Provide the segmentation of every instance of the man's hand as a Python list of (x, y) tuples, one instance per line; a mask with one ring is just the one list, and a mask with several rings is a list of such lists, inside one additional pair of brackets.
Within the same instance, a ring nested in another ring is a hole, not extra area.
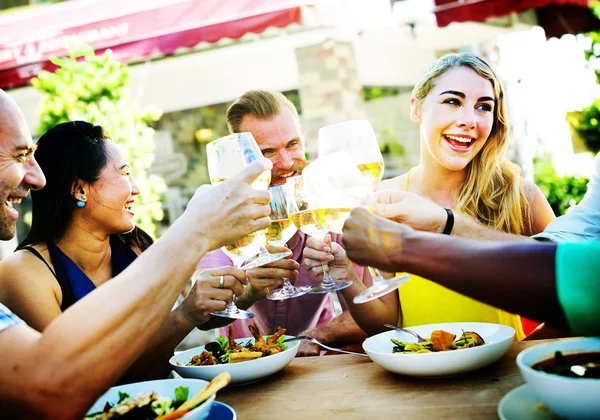
[[(185, 225), (191, 229), (196, 228), (208, 241), (209, 249), (212, 250), (231, 243), (258, 230), (266, 228), (270, 225), (270, 195), (268, 190), (252, 188), (252, 184), (261, 173), (272, 168), (272, 162), (268, 159), (259, 159), (246, 167), (239, 173), (214, 187), (204, 186), (198, 189), (189, 203), (186, 211), (182, 217), (185, 217)], [(210, 235), (204, 233), (210, 231)]]
[(320, 356), (322, 349), (319, 345), (311, 342), (306, 341), (302, 341), (300, 345), (297, 353), (297, 357), (303, 357)]
[(416, 230), (437, 233), (442, 233), (446, 223), (447, 215), (446, 211), (440, 206), (433, 202), (416, 194), (397, 190), (385, 189), (375, 193), (376, 204), (374, 206), (374, 212), (378, 215), (396, 222), (406, 224)]
[(323, 281), (323, 264), (328, 264), (330, 276), (334, 279), (352, 279), (355, 275), (352, 265), (346, 254), (346, 251), (338, 243), (332, 242), (328, 233), (322, 241), (315, 237), (309, 237), (306, 244), (303, 254), (304, 258), (303, 262), (310, 278), (314, 281), (319, 283)]
[(379, 268), (391, 272), (398, 271), (406, 239), (415, 232), (405, 225), (387, 220), (372, 214), (364, 208), (355, 208), (345, 223), (342, 237), (345, 249), (350, 259), (359, 264)]
[[(229, 266), (196, 271), (192, 278), (195, 282), (188, 295), (179, 307), (184, 317), (190, 322), (195, 325), (199, 325), (208, 321), (210, 317), (210, 312), (224, 310), (228, 302), (231, 302), (233, 295), (240, 296), (244, 291), (244, 285), (247, 283), (245, 271)], [(223, 287), (219, 288), (221, 275), (223, 278)]]
[[(246, 292), (247, 298), (253, 300), (253, 302), (264, 299), (269, 292), (271, 288), (276, 288), (282, 286), (284, 278), (294, 278), (298, 276), (299, 263), (294, 260), (290, 256), (260, 267), (245, 271), (250, 284)], [(288, 247), (283, 247), (267, 245), (267, 250), (271, 253), (277, 253), (289, 251)]]

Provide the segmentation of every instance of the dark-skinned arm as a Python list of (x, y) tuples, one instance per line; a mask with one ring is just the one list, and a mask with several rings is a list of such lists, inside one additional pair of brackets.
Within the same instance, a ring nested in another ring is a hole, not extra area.
[(408, 227), (371, 214), (363, 209), (355, 209), (345, 225), (343, 240), (349, 257), (357, 263), (374, 266), (389, 271), (407, 271), (427, 278), (453, 290), (510, 312), (517, 313), (533, 319), (541, 319), (554, 328), (569, 329), (558, 299), (556, 287), (555, 262), (556, 245), (550, 244), (526, 243), (504, 243), (477, 241), (415, 231)]

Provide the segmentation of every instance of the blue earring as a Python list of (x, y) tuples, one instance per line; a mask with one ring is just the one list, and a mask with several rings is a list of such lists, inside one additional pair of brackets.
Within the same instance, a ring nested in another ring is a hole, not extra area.
[(86, 204), (87, 199), (86, 195), (82, 195), (80, 200), (78, 200), (76, 204), (79, 208), (83, 208)]

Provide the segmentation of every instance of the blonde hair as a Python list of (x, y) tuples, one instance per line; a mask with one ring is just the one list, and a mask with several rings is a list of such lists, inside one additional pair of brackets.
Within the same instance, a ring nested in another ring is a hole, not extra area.
[(240, 127), (243, 117), (247, 115), (251, 115), (259, 119), (270, 119), (279, 113), (284, 105), (288, 107), (293, 113), (296, 119), (299, 121), (298, 113), (293, 103), (280, 92), (267, 90), (252, 90), (245, 93), (235, 100), (226, 112), (226, 119), (228, 127), (231, 133), (236, 133), (240, 132)]
[(529, 233), (531, 226), (530, 208), (524, 192), (524, 181), (519, 167), (505, 159), (507, 146), (508, 130), (504, 92), (501, 82), (489, 65), (482, 58), (470, 53), (446, 54), (430, 66), (422, 75), (420, 80), (411, 93), (420, 102), (429, 94), (438, 78), (451, 69), (465, 66), (491, 82), (494, 92), (495, 102), (492, 129), (488, 138), (481, 150), (465, 168), (466, 176), (465, 181), (457, 193), (456, 210), (474, 218), (484, 225), (498, 230), (515, 234)]

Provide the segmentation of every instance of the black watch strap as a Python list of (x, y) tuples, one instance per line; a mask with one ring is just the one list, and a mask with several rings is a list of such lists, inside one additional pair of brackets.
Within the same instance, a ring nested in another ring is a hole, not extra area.
[(452, 231), (454, 223), (454, 216), (453, 211), (447, 208), (444, 208), (447, 214), (447, 219), (443, 234), (450, 235)]

